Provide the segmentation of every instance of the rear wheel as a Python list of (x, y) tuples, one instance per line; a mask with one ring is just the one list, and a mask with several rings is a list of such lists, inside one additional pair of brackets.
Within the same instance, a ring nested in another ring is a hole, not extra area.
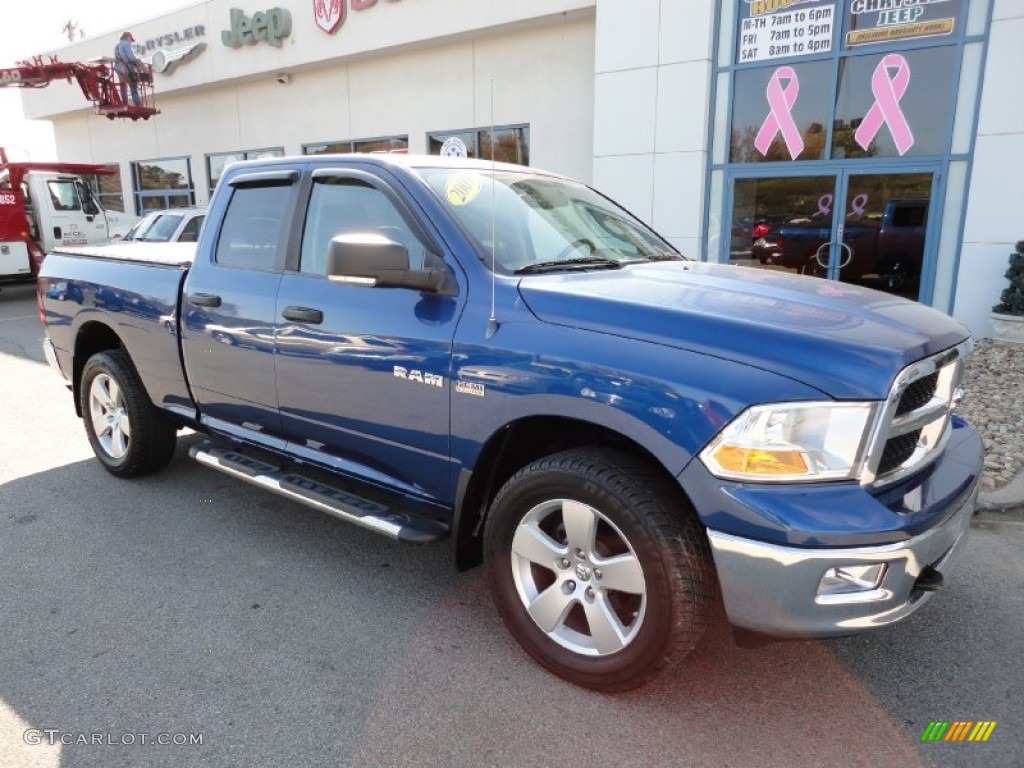
[(500, 490), (491, 507), (485, 535), (495, 603), (510, 632), (534, 659), (556, 674), (579, 685), (602, 691), (625, 691), (644, 685), (695, 648), (709, 621), (713, 589), (706, 536), (680, 493), (661, 475), (626, 453), (590, 449), (566, 451), (537, 461), (517, 472)]
[(79, 393), (86, 432), (95, 454), (108, 472), (120, 477), (134, 477), (158, 471), (172, 459), (176, 444), (176, 428), (153, 405), (145, 391), (127, 353), (122, 350), (111, 350), (94, 355), (85, 364)]

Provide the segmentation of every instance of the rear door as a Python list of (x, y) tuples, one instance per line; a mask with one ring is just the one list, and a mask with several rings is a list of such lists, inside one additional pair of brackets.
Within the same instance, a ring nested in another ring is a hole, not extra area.
[(372, 231), (406, 245), (413, 268), (444, 265), (434, 238), (385, 178), (368, 172), (324, 168), (313, 173), (297, 268), (283, 275), (277, 300), (277, 388), (283, 428), (293, 452), (427, 502), (449, 498), (449, 431), (451, 343), (466, 291), (444, 296), (400, 288), (380, 288), (331, 280), (325, 275), (327, 246), (335, 234)]
[(199, 407), (201, 422), (215, 429), (273, 447), (284, 447), (276, 393), (274, 339), (277, 324), (276, 299), (285, 258), (299, 171), (284, 168), (238, 175), (223, 183), (229, 184), (226, 207), (217, 230), (202, 240), (185, 285), (182, 310), (182, 346), (187, 377)]

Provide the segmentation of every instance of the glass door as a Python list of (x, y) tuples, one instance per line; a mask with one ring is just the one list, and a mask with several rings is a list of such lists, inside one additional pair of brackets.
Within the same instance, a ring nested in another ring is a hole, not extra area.
[(917, 173), (849, 173), (842, 179), (844, 216), (838, 230), (827, 271), (829, 277), (913, 299), (919, 299), (927, 249), (927, 227), (935, 177), (933, 172)]
[(819, 264), (819, 257), (827, 270), (830, 259), (829, 246), (835, 239), (833, 210), (838, 180), (836, 173), (816, 176), (782, 176), (735, 179), (734, 186), (729, 259), (730, 263), (792, 273), (826, 276)]
[(833, 173), (809, 176), (738, 177), (733, 180), (729, 263), (849, 282), (912, 299), (920, 299), (922, 278), (935, 251), (927, 238), (930, 202), (933, 198), (937, 173), (932, 169), (916, 172), (868, 173), (843, 169)]

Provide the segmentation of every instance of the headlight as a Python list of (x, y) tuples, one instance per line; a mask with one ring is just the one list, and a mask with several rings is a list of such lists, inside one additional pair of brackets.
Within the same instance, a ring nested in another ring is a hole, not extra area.
[(859, 476), (863, 463), (866, 444), (878, 405), (874, 403), (807, 402), (757, 406), (747, 409), (726, 426), (722, 431), (700, 454), (700, 458), (712, 473), (720, 478), (766, 482), (783, 482), (851, 479)]

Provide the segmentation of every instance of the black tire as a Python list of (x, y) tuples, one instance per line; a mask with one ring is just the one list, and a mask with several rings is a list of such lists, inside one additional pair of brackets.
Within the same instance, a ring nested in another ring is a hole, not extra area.
[(79, 395), (84, 424), (91, 446), (104, 468), (113, 475), (124, 478), (140, 476), (154, 472), (166, 466), (174, 455), (177, 428), (152, 404), (141, 383), (128, 354), (119, 349), (94, 354), (84, 365)]
[[(509, 630), (530, 656), (556, 675), (586, 688), (608, 692), (628, 691), (644, 685), (681, 660), (699, 644), (711, 617), (715, 591), (707, 537), (681, 491), (652, 467), (628, 454), (604, 449), (574, 449), (549, 456), (525, 466), (503, 485), (490, 507), (485, 532), (485, 547), (495, 604)], [(589, 540), (595, 544), (581, 557), (575, 543)], [(527, 604), (553, 628), (545, 630), (528, 610)], [(580, 536), (581, 522), (592, 526), (596, 534)], [(614, 580), (625, 589), (607, 586)], [(540, 549), (526, 549), (540, 540)], [(555, 606), (547, 614), (541, 606)]]

